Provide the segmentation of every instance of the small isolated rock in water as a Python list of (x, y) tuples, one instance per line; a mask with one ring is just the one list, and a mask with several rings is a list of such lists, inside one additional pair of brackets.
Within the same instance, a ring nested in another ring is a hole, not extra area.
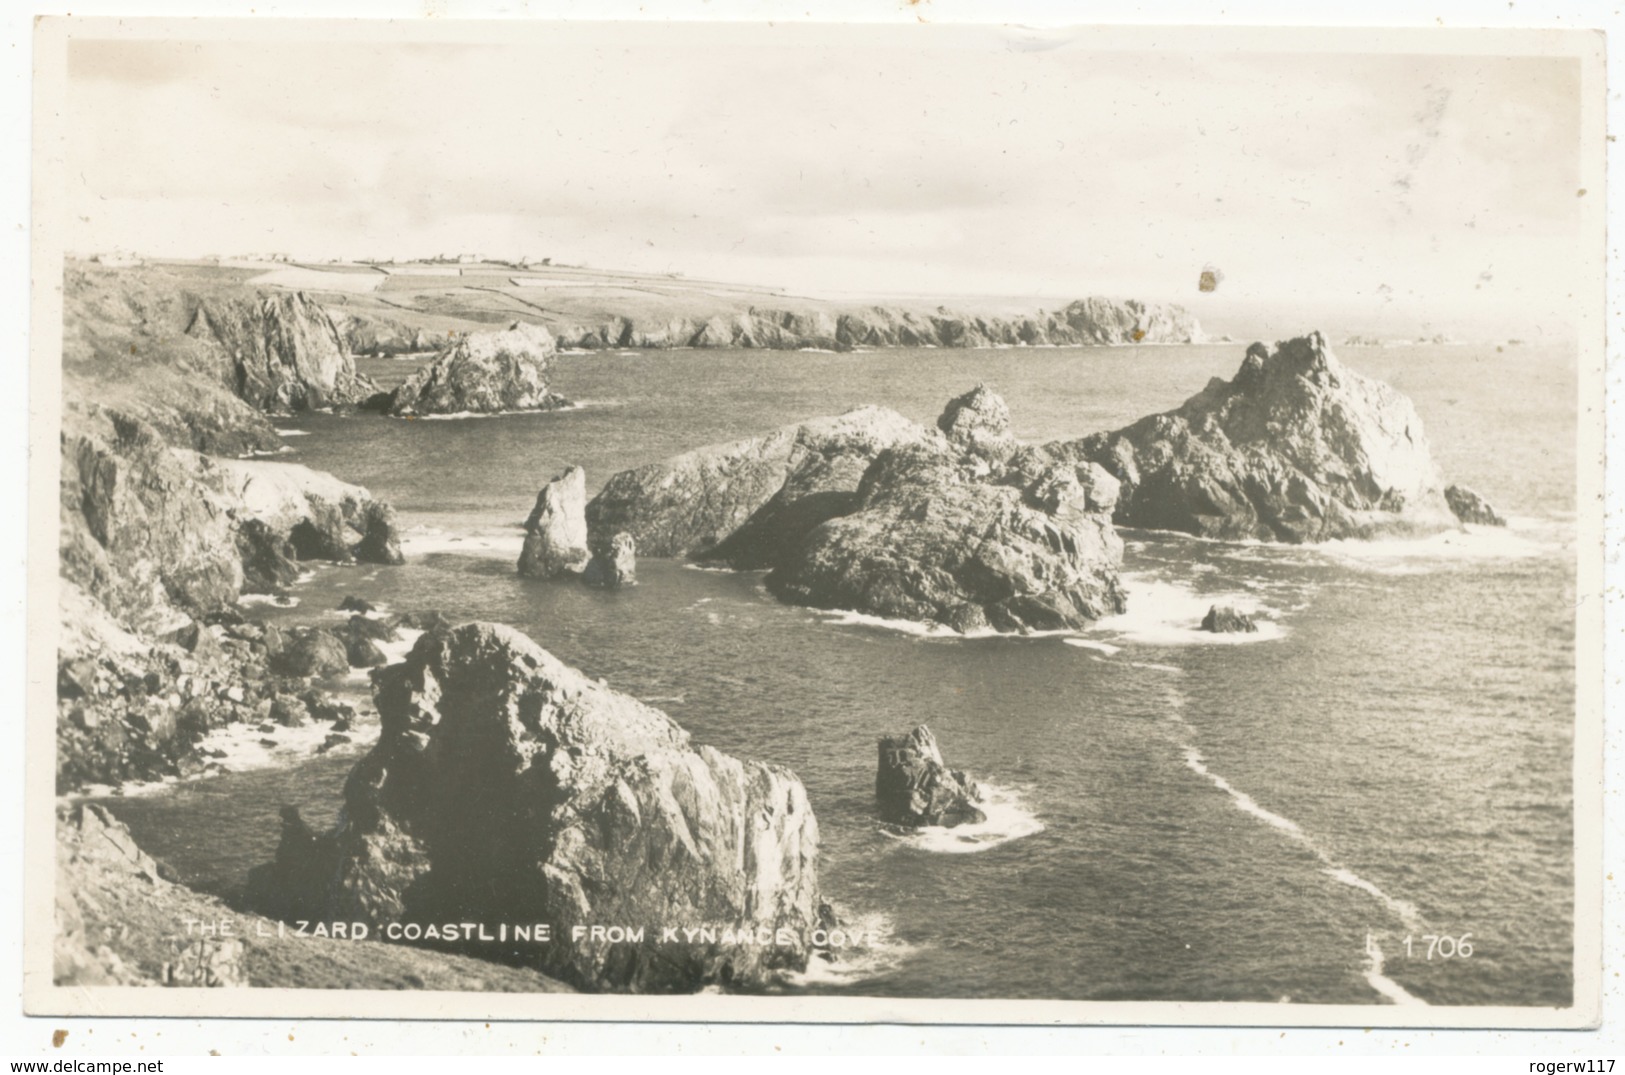
[(429, 364), (388, 395), (383, 408), (391, 416), (482, 413), (546, 410), (570, 406), (569, 401), (549, 391), (546, 380), (549, 364), (556, 351), (555, 341), (546, 328), (517, 322), (504, 331), (468, 334), (453, 341)]
[(1201, 625), (1202, 630), (1214, 633), (1255, 633), (1258, 629), (1254, 618), (1229, 606), (1216, 606), (1211, 606)]
[(976, 804), (982, 799), (980, 788), (962, 772), (949, 770), (943, 760), (934, 736), (927, 726), (921, 724), (907, 735), (880, 737), (876, 793), (880, 817), (888, 823), (905, 826), (954, 826), (985, 821), (985, 815)]
[(539, 493), (535, 506), (525, 525), (526, 537), (518, 564), (518, 572), (522, 577), (551, 578), (582, 572), (591, 556), (587, 544), (585, 473), (580, 466), (571, 466), (548, 482)]
[(1451, 510), (1461, 522), (1468, 524), (1502, 527), (1507, 526), (1506, 522), (1483, 497), (1471, 489), (1460, 485), (1450, 485), (1443, 492)]
[(1010, 412), (1004, 400), (984, 384), (979, 384), (970, 391), (950, 401), (937, 422), (938, 427), (952, 444), (970, 453), (1001, 459), (1014, 450), (1015, 442), (1010, 433)]
[(351, 595), (346, 595), (338, 605), (338, 610), (364, 614), (375, 611), (375, 607), (369, 602), (364, 599)]
[(610, 541), (607, 548), (593, 556), (582, 575), (582, 581), (587, 585), (609, 589), (636, 585), (636, 569), (635, 544), (631, 535), (623, 531), (615, 534)]
[(354, 550), (355, 558), (363, 562), (390, 565), (399, 565), (405, 562), (398, 531), (395, 509), (387, 503), (371, 500), (364, 505), (360, 522), (363, 537)]

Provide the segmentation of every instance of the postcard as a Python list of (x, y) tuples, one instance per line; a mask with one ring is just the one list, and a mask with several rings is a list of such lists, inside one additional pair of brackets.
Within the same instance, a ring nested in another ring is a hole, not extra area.
[(25, 1003), (31, 1014), (971, 1023), (1586, 1027), (1601, 1018), (1603, 39), (1589, 32), (791, 24), (59, 18), (37, 23)]

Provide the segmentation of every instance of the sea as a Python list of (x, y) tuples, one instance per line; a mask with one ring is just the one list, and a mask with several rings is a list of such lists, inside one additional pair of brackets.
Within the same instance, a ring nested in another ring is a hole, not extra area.
[[(1563, 345), (1343, 347), (1342, 361), (1413, 399), (1442, 472), (1490, 498), (1511, 525), (1417, 540), (1287, 547), (1124, 530), (1128, 611), (1076, 634), (966, 638), (913, 624), (783, 606), (765, 592), (762, 576), (643, 558), (636, 588), (610, 593), (516, 576), (522, 525), (540, 487), (569, 463), (586, 467), (590, 494), (617, 470), (871, 402), (932, 423), (948, 399), (984, 381), (1008, 400), (1017, 437), (1034, 442), (1110, 429), (1176, 404), (1239, 366), (1245, 345), (1228, 345), (858, 352), (616, 351), (560, 355), (553, 386), (579, 406), (552, 413), (418, 420), (316, 414), (282, 420), (287, 460), (329, 471), (395, 503), (405, 532), (406, 566), (315, 566), (285, 603), (254, 610), (290, 622), (338, 623), (341, 597), (512, 624), (570, 664), (666, 711), (702, 744), (792, 768), (804, 781), (821, 829), (821, 887), (840, 915), (873, 942), (781, 983), (783, 992), (886, 996), (1381, 1004), (1567, 1006), (1573, 992), (1576, 477), (1576, 356)], [(230, 896), (275, 849), (280, 805), (297, 804), (314, 825), (335, 819), (345, 776), (368, 738), (321, 756), (293, 732), (272, 748), (239, 736), (221, 773), (107, 799), (143, 844), (195, 886)], [(876, 739), (927, 723), (950, 763), (984, 784), (990, 800), (985, 824), (897, 834), (875, 818)], [(1260, 617), (1257, 634), (1217, 636), (1196, 629), (1211, 604), (1232, 604)], [(422, 360), (378, 358), (360, 363), (381, 384), (399, 383)]]

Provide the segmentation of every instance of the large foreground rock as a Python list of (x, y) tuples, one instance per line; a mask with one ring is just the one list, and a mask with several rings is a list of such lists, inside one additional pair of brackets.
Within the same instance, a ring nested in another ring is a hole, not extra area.
[[(256, 871), (250, 883), (258, 904), (272, 915), (373, 923), (534, 922), (553, 926), (553, 943), (487, 949), (595, 989), (690, 991), (710, 983), (749, 987), (767, 985), (780, 969), (806, 966), (809, 932), (828, 918), (817, 885), (817, 825), (800, 781), (790, 771), (699, 747), (665, 714), (580, 675), (507, 626), (471, 624), (424, 634), (404, 662), (373, 673), (383, 734), (347, 781), (340, 825), (328, 836), (288, 823), (276, 864)], [(577, 926), (646, 926), (642, 940), (572, 939)], [(712, 927), (716, 937), (661, 941), (660, 926)]]
[(977, 804), (982, 801), (982, 793), (977, 784), (962, 772), (949, 769), (943, 759), (935, 737), (928, 727), (922, 724), (905, 735), (880, 737), (876, 789), (877, 804), (881, 819), (891, 824), (908, 827), (933, 826), (953, 826), (984, 821), (985, 815)]
[(700, 449), (612, 476), (587, 507), (588, 526), (595, 543), (623, 530), (632, 536), (641, 555), (660, 557), (713, 554), (740, 567), (768, 566), (769, 552), (783, 540), (783, 513), (796, 513), (787, 526), (797, 532), (848, 508), (862, 474), (883, 449), (926, 438), (925, 430), (892, 410), (871, 406), (782, 428), (768, 434)]
[(570, 406), (570, 402), (548, 389), (549, 364), (556, 353), (555, 341), (545, 327), (516, 322), (504, 331), (467, 334), (454, 340), (430, 363), (389, 394), (382, 407), (386, 413), (396, 416), (497, 413), (533, 410), (546, 410)]
[(1233, 380), (1216, 379), (1174, 411), (1152, 415), (1122, 429), (1051, 447), (1052, 454), (1095, 462), (1113, 474), (1122, 484), (1115, 517), (1119, 525), (1180, 531), (1210, 538), (1300, 542), (1435, 532), (1460, 526), (1448, 505), (1416, 411), (1407, 398), (1389, 386), (1350, 371), (1333, 354), (1318, 332), (1279, 344), (1274, 351), (1253, 343)]

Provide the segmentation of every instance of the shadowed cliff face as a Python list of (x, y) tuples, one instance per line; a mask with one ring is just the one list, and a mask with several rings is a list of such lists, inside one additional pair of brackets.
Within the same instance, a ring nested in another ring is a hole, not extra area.
[(271, 291), (228, 298), (213, 298), (200, 301), (187, 332), (194, 337), (213, 341), (229, 356), (231, 387), (246, 402), (265, 411), (297, 411), (360, 403), (376, 389), (356, 373), (353, 360), (325, 310), (300, 292)]
[(1120, 525), (1181, 531), (1209, 538), (1301, 542), (1442, 531), (1460, 525), (1448, 505), (1418, 417), (1409, 399), (1389, 386), (1345, 368), (1317, 333), (1279, 344), (1273, 352), (1254, 343), (1236, 376), (1228, 382), (1217, 379), (1174, 411), (1149, 416), (1121, 430), (1048, 446), (1053, 455), (1094, 461), (1122, 482), (1115, 518)]
[[(818, 828), (800, 781), (786, 769), (737, 759), (692, 742), (664, 713), (584, 677), (509, 628), (478, 623), (425, 634), (405, 661), (373, 674), (383, 735), (350, 776), (341, 826), (326, 838), (291, 824), (276, 862), (253, 873), (250, 889), (268, 913), (379, 924), (452, 921), (548, 923), (558, 941), (506, 953), (588, 988), (648, 992), (690, 991), (712, 982), (747, 988), (769, 985), (779, 970), (806, 967), (809, 932), (828, 920), (817, 887)], [(648, 925), (640, 941), (570, 940), (575, 925)], [(714, 927), (716, 943), (661, 941), (661, 926)], [(722, 931), (766, 931), (773, 943), (726, 943)]]
[[(836, 493), (840, 507), (848, 507), (864, 470), (883, 449), (930, 436), (923, 428), (885, 407), (860, 407), (844, 415), (815, 419), (759, 436), (699, 449), (612, 476), (585, 509), (593, 542), (605, 542), (618, 530), (633, 536), (639, 553), (648, 556), (702, 555), (727, 560), (740, 568), (770, 566), (768, 559), (789, 532), (772, 522), (779, 512), (816, 494)], [(809, 522), (800, 516), (789, 521), (792, 528), (822, 521), (826, 514)]]

